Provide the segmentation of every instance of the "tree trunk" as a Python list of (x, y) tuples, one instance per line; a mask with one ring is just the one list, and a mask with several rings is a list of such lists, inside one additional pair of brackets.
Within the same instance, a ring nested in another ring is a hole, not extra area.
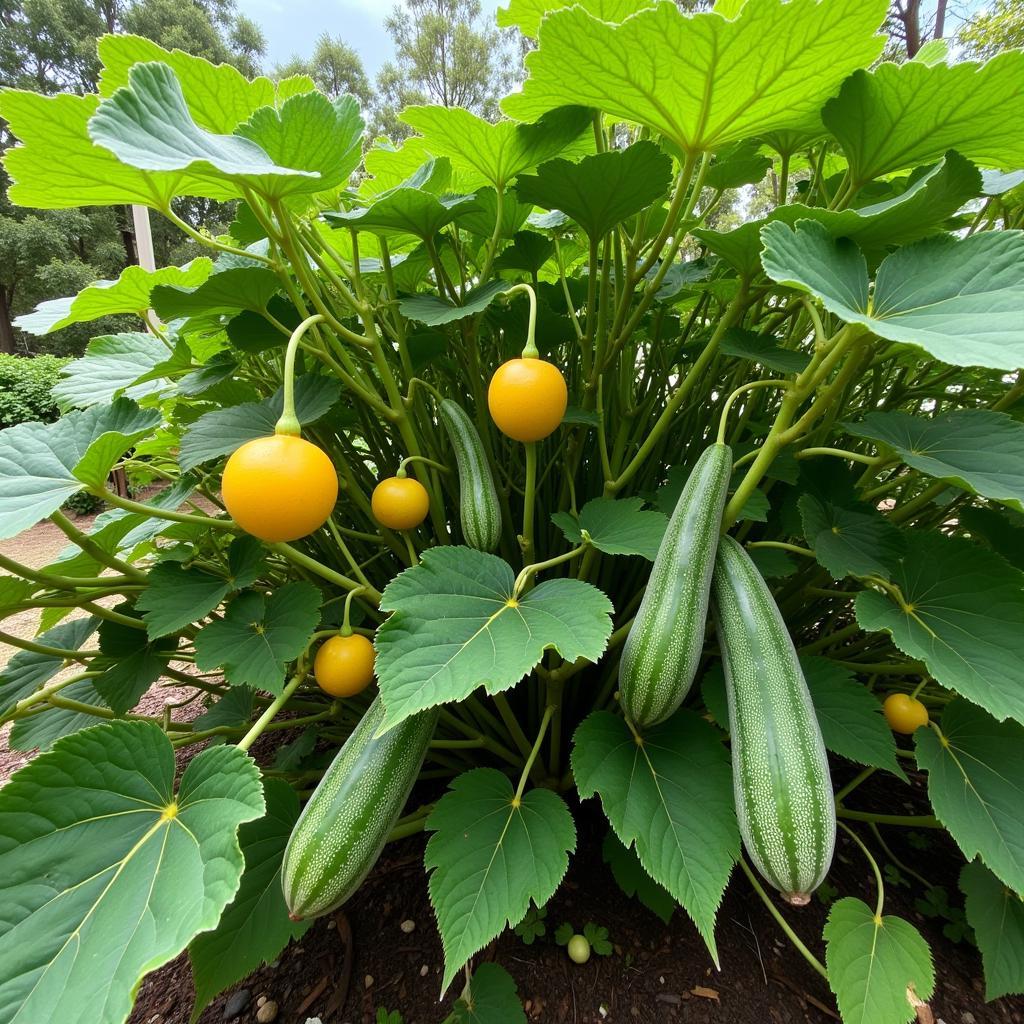
[(0, 353), (14, 354), (15, 350), (15, 339), (6, 292), (0, 287)]
[(936, 14), (933, 38), (938, 39), (942, 38), (944, 34), (944, 22), (947, 6), (947, 0), (937, 0)]
[(131, 210), (129, 206), (117, 206), (117, 217), (126, 259), (126, 265), (136, 265), (138, 261), (134, 233), (132, 225)]

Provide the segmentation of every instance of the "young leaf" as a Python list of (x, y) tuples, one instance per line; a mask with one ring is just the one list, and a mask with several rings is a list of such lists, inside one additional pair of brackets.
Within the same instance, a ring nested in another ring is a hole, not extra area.
[(503, 773), (491, 768), (476, 768), (457, 777), (430, 815), (426, 828), (432, 832), (423, 861), (430, 874), (430, 895), (444, 946), (445, 962), (442, 993), (471, 956), (508, 927), (517, 925), (524, 917), (532, 901), (542, 906), (554, 894), (568, 867), (568, 854), (575, 849), (575, 829), (571, 815), (563, 800), (550, 790), (532, 789), (515, 801), (511, 782)]
[(576, 579), (558, 578), (544, 581), (517, 599), (513, 598), (514, 570), (496, 556), (458, 545), (424, 550), (420, 564), (400, 573), (385, 589), (379, 608), (393, 613), (377, 631), (377, 671), (381, 697), (387, 709), (382, 729), (389, 729), (413, 713), (443, 703), (462, 700), (480, 686), (493, 695), (517, 684), (541, 659), (545, 650), (554, 649), (569, 663), (581, 658), (595, 662), (602, 654), (611, 631), (611, 602), (597, 589)]
[(338, 227), (358, 228), (379, 233), (413, 234), (422, 239), (432, 239), (434, 235), (464, 211), (476, 209), (473, 196), (460, 195), (441, 198), (420, 188), (400, 187), (384, 195), (368, 207), (342, 211), (331, 211), (325, 214), (327, 221)]
[(810, 356), (803, 352), (780, 347), (775, 338), (739, 328), (732, 328), (726, 331), (719, 346), (719, 350), (722, 354), (748, 360), (758, 364), (766, 369), (783, 374), (798, 374), (804, 370), (810, 362)]
[(521, 201), (550, 210), (559, 210), (575, 220), (595, 243), (622, 221), (646, 208), (666, 194), (670, 186), (672, 165), (670, 158), (651, 142), (642, 141), (622, 150), (613, 150), (586, 157), (578, 163), (559, 158), (542, 164), (535, 175), (520, 174), (515, 186)]
[(884, 63), (871, 72), (859, 70), (846, 79), (837, 96), (824, 105), (823, 121), (841, 144), (849, 162), (852, 184), (857, 186), (888, 173), (935, 160), (950, 148), (987, 166), (1012, 167), (1024, 165), (1024, 143), (1013, 125), (1024, 117), (1024, 53), (1013, 51), (1001, 54), (982, 66), (971, 62), (927, 66), (918, 62)]
[(997, 555), (962, 538), (948, 537), (936, 532), (909, 531), (905, 536), (906, 554), (892, 565), (892, 581), (898, 586), (904, 602), (898, 605), (891, 596), (868, 589), (859, 593), (855, 601), (856, 619), (864, 630), (884, 630), (890, 633), (899, 649), (911, 657), (923, 660), (938, 683), (972, 700), (1000, 720), (1011, 717), (1024, 722), (1024, 576)]
[(511, 117), (530, 122), (546, 111), (567, 104), (591, 105), (617, 118), (640, 123), (665, 136), (685, 152), (710, 151), (778, 128), (820, 132), (820, 107), (852, 70), (869, 65), (881, 52), (883, 39), (875, 33), (886, 14), (885, 0), (833, 0), (827, 5), (801, 0), (795, 3), (761, 2), (746, 5), (734, 21), (713, 12), (686, 16), (671, 4), (660, 4), (613, 26), (577, 7), (553, 11), (541, 23), (538, 48), (526, 58), (529, 75), (520, 92), (508, 96), (501, 105)]
[(552, 521), (561, 528), (570, 543), (579, 544), (582, 538), (580, 530), (586, 530), (595, 548), (607, 554), (620, 555), (639, 555), (650, 561), (655, 559), (667, 526), (667, 517), (662, 512), (643, 509), (644, 501), (636, 497), (619, 499), (594, 498), (583, 507), (577, 521), (567, 512), (552, 513)]
[[(195, 287), (201, 284), (210, 274), (213, 264), (208, 257), (199, 257), (183, 267), (168, 267), (150, 271), (138, 266), (129, 266), (123, 270), (116, 281), (97, 280), (72, 297), (54, 299), (41, 302), (32, 313), (24, 314), (15, 320), (15, 326), (34, 335), (46, 335), (73, 324), (87, 322), (106, 316), (125, 313), (143, 314), (150, 306), (150, 295), (154, 287), (161, 284)], [(167, 349), (158, 339), (148, 336), (160, 349), (164, 359), (167, 355)]]
[(677, 906), (675, 901), (663, 886), (654, 881), (641, 864), (634, 849), (627, 849), (611, 829), (606, 835), (602, 845), (602, 857), (609, 867), (617, 884), (627, 896), (636, 898), (661, 919), (664, 923), (668, 924)]
[(906, 921), (892, 916), (876, 918), (872, 909), (857, 898), (840, 899), (832, 907), (824, 932), (829, 985), (835, 994), (845, 1024), (906, 1024), (917, 1015), (907, 996), (909, 987), (922, 1000), (929, 999), (934, 989), (934, 973), (929, 947), (918, 931)]
[(714, 935), (714, 920), (726, 884), (739, 851), (739, 837), (733, 802), (731, 773), (727, 754), (715, 729), (690, 712), (681, 712), (645, 733), (642, 744), (638, 744), (622, 717), (596, 710), (579, 726), (573, 739), (572, 766), (581, 799), (598, 793), (613, 829), (627, 848), (633, 845), (644, 869), (682, 905), (695, 923), (717, 964), (718, 958)]
[[(463, 108), (434, 105), (405, 107), (399, 118), (418, 132), (431, 155), (449, 157), (453, 167), (478, 173), (485, 182), (501, 191), (515, 176), (556, 156), (590, 129), (591, 119), (588, 111), (576, 104), (584, 101), (572, 99), (556, 106), (564, 108), (546, 114), (538, 124), (521, 125), (508, 120), (492, 123)], [(538, 120), (534, 117), (522, 120)]]
[(913, 415), (895, 411), (869, 413), (862, 421), (845, 425), (849, 432), (892, 448), (906, 464), (924, 473), (963, 489), (997, 501), (1019, 511), (1024, 511), (1024, 425), (1005, 413), (980, 409), (959, 409), (929, 417)]
[(1024, 787), (1019, 770), (1020, 754), (1024, 746), (1024, 728), (1015, 722), (998, 723), (983, 711), (961, 698), (948, 704), (942, 716), (943, 741), (929, 728), (919, 729), (915, 735), (918, 763), (928, 774), (928, 792), (935, 814), (946, 827), (968, 860), (980, 855), (986, 866), (1018, 894), (1024, 894), (1024, 823), (1019, 812), (1024, 796)]
[(0, 431), (0, 540), (13, 536), (55, 511), (71, 495), (83, 489), (85, 485), (103, 485), (112, 466), (122, 454), (155, 427), (162, 418), (157, 410), (142, 411), (132, 400), (121, 398), (109, 405), (100, 405), (66, 415), (54, 424), (24, 423)]
[(313, 923), (312, 919), (293, 923), (289, 919), (281, 887), (281, 864), (286, 844), (299, 813), (299, 801), (295, 790), (285, 782), (270, 778), (263, 782), (267, 814), (240, 827), (238, 837), (245, 865), (237, 893), (225, 910), (214, 930), (197, 936), (188, 947), (196, 993), (191, 1020), (196, 1021), (204, 1008), (219, 993), (278, 955), (292, 939), (299, 938)]
[[(226, 694), (193, 721), (193, 727), (198, 731), (224, 726), (235, 727), (247, 724), (251, 721), (254, 701), (254, 692), (248, 685), (231, 686)], [(275, 768), (283, 767), (275, 763)]]
[(502, 27), (517, 27), (524, 36), (536, 38), (542, 18), (549, 12), (578, 3), (585, 9), (603, 21), (615, 23), (620, 22), (637, 11), (654, 5), (657, 0), (509, 0), (507, 7), (497, 9), (497, 24)]
[(250, 758), (233, 746), (219, 746), (199, 753), (186, 768), (176, 796), (174, 749), (159, 727), (148, 723), (120, 722), (91, 729), (65, 739), (17, 773), (0, 793), (0, 889), (7, 912), (0, 924), (0, 1015), (9, 1020), (65, 1021), (69, 1024), (120, 1024), (128, 1015), (142, 975), (174, 958), (197, 933), (213, 928), (236, 890), (244, 863), (235, 834), (240, 824), (258, 817), (265, 809), (257, 770)]
[(268, 599), (259, 593), (247, 591), (234, 598), (227, 607), (222, 619), (209, 623), (196, 636), (196, 665), (205, 670), (223, 667), (226, 680), (233, 685), (243, 684), (279, 694), (283, 688), (286, 664), (299, 656), (306, 647), (319, 620), (322, 595), (316, 587), (306, 582), (293, 582), (276, 589)]
[(432, 326), (438, 326), (457, 321), (481, 312), (509, 287), (506, 281), (496, 280), (475, 288), (465, 296), (461, 305), (454, 305), (434, 295), (425, 294), (408, 297), (400, 300), (399, 309), (403, 316)]
[(475, 971), (466, 989), (456, 1003), (452, 1013), (443, 1024), (526, 1024), (527, 1019), (518, 997), (515, 982), (503, 968), (494, 963), (482, 963)]
[(594, 922), (588, 922), (584, 927), (583, 934), (590, 944), (594, 952), (601, 956), (606, 956), (611, 954), (613, 950), (613, 946), (609, 940), (609, 933), (606, 927), (596, 925)]
[(1024, 994), (1024, 902), (1019, 895), (1003, 884), (980, 862), (976, 860), (964, 866), (960, 876), (960, 887), (966, 898), (966, 918), (974, 932), (983, 961), (987, 1001), (1009, 994)]
[[(47, 751), (60, 739), (96, 725), (98, 718), (90, 713), (66, 708), (50, 708), (45, 713), (29, 716), (15, 721), (9, 737), (9, 745), (12, 750), (27, 751)], [(81, 704), (102, 708), (106, 702), (99, 694), (90, 679), (83, 679), (60, 690), (61, 698)]]
[(1024, 361), (1024, 278), (1019, 271), (1024, 258), (1024, 231), (983, 232), (962, 239), (942, 234), (896, 250), (880, 264), (870, 305), (867, 264), (858, 247), (847, 239), (833, 240), (826, 227), (814, 221), (798, 221), (795, 230), (776, 220), (761, 229), (763, 269), (771, 279), (817, 296), (828, 310), (848, 323), (861, 324), (883, 339), (919, 346), (937, 359), (953, 365), (1014, 369)]

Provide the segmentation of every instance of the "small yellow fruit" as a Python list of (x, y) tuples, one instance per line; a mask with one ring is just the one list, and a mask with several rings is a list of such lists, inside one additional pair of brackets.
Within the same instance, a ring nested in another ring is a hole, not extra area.
[(913, 734), (918, 728), (927, 724), (929, 720), (929, 715), (924, 703), (904, 693), (893, 693), (886, 698), (883, 705), (883, 713), (891, 729), (896, 732), (907, 735)]

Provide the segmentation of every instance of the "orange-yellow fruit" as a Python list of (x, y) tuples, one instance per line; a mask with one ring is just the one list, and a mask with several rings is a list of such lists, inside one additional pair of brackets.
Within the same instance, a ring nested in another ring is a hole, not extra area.
[(420, 525), (428, 514), (430, 502), (428, 492), (416, 479), (409, 477), (391, 477), (383, 480), (375, 487), (371, 499), (371, 505), (374, 516), (381, 525), (393, 530), (403, 530), (412, 529)]
[(314, 661), (314, 674), (318, 684), (325, 692), (334, 697), (341, 698), (354, 696), (366, 688), (373, 678), (375, 657), (374, 647), (366, 637), (355, 633), (349, 636), (338, 635), (331, 637), (319, 648)]
[(491, 416), (498, 428), (510, 438), (523, 442), (538, 441), (550, 435), (559, 425), (564, 417), (568, 398), (565, 380), (560, 370), (554, 365), (539, 358), (516, 358), (503, 363), (494, 373), (488, 389), (488, 404)]
[(229, 458), (222, 477), (222, 496), (229, 515), (247, 532), (267, 542), (291, 541), (309, 535), (324, 524), (333, 510), (338, 495), (338, 478), (331, 460), (321, 449), (300, 437), (288, 435), (273, 435), (252, 440), (238, 448)]
[(904, 693), (893, 693), (886, 698), (883, 705), (883, 713), (891, 729), (896, 732), (908, 735), (912, 734), (919, 728), (927, 724), (929, 720), (929, 715), (924, 703)]

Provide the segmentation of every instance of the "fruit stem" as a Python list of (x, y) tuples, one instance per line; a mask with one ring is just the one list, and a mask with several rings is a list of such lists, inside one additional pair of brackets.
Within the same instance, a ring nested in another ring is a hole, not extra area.
[(308, 317), (299, 324), (291, 334), (286, 350), (283, 378), (283, 411), (275, 426), (275, 434), (297, 436), (301, 433), (301, 426), (295, 413), (294, 388), (294, 365), (299, 342), (310, 327), (325, 320), (322, 314), (317, 313)]
[(305, 671), (299, 671), (284, 688), (281, 694), (270, 703), (252, 727), (238, 743), (237, 747), (246, 753), (251, 746), (262, 733), (279, 711), (287, 702), (305, 678)]
[(722, 444), (726, 443), (725, 435), (728, 415), (735, 400), (745, 393), (761, 387), (776, 387), (786, 389), (790, 387), (790, 382), (783, 380), (768, 379), (750, 382), (743, 385), (732, 392), (725, 401), (720, 417), (716, 443)]
[(421, 462), (445, 473), (449, 472), (449, 468), (442, 464), (422, 455), (412, 455), (402, 459), (396, 472), (396, 476), (401, 479), (405, 479), (408, 476), (405, 468), (408, 463), (415, 462)]
[(353, 632), (350, 622), (350, 612), (352, 599), (356, 596), (366, 592), (366, 587), (359, 587), (348, 592), (345, 599), (344, 606), (343, 621), (339, 633), (340, 636), (345, 637), (351, 636)]
[(526, 344), (521, 353), (521, 358), (541, 358), (535, 342), (535, 335), (537, 312), (537, 304), (536, 295), (531, 285), (524, 283), (518, 283), (506, 290), (503, 294), (510, 296), (518, 292), (525, 292), (529, 297), (530, 309)]

